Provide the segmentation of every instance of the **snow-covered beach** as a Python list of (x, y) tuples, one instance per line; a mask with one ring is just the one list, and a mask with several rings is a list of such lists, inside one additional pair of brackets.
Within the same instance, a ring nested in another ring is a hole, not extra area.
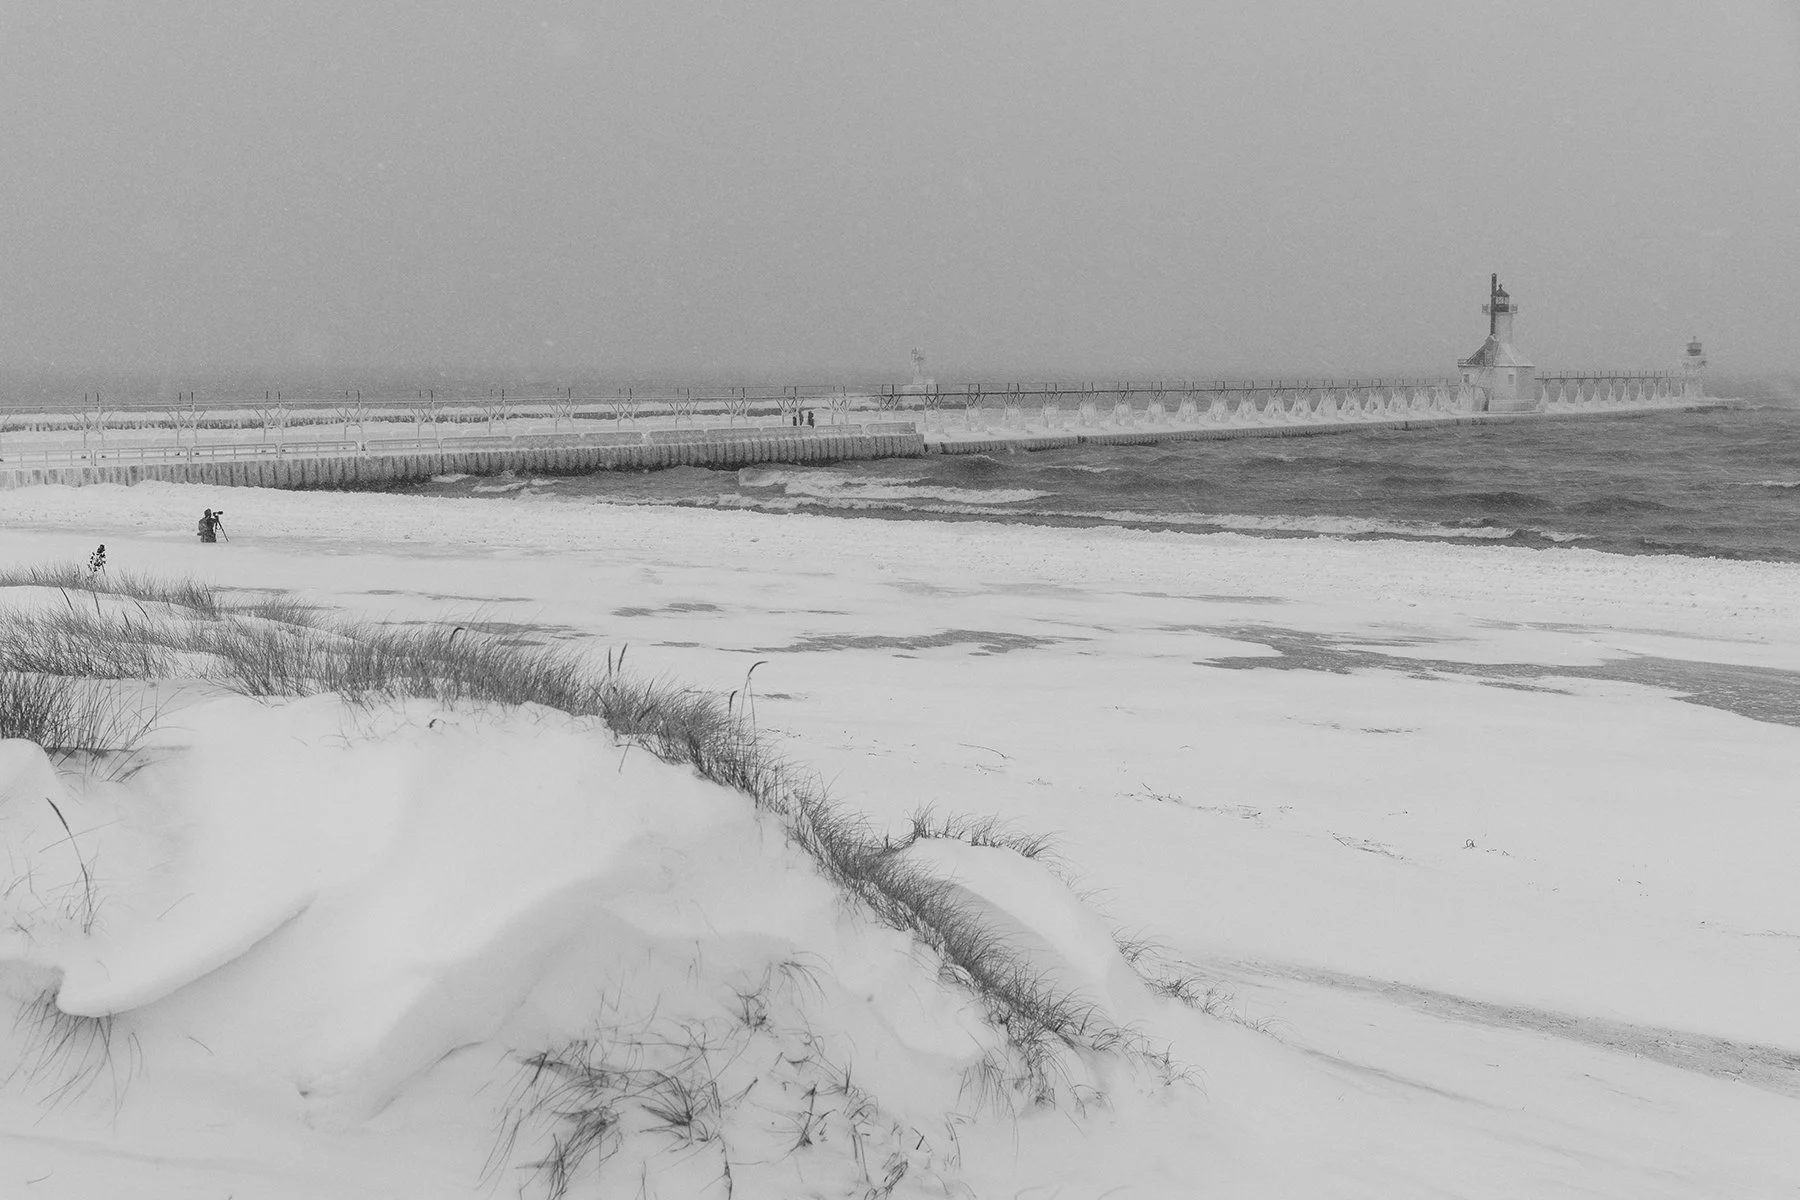
[[(638, 671), (741, 697), (752, 663), (755, 717), (791, 760), (818, 770), (840, 803), (896, 828), (924, 805), (1053, 835), (1064, 871), (1105, 927), (1155, 939), (1219, 990), (1214, 1015), (1147, 1003), (1128, 1015), (1193, 1072), (1185, 1082), (1125, 1081), (1096, 1105), (959, 1120), (941, 1175), (914, 1175), (893, 1193), (1019, 1196), (1787, 1195), (1800, 1185), (1800, 893), (1790, 861), (1800, 834), (1800, 569), (1786, 564), (1434, 544), (859, 520), (744, 512), (140, 485), (0, 493), (0, 563), (78, 562), (104, 541), (111, 569), (193, 577), (230, 589), (291, 589), (300, 600), (394, 622), (453, 622), (484, 633), (627, 654)], [(395, 1074), (394, 1094), (363, 1112), (299, 1095), (287, 1070), (317, 1049), (269, 1050), (260, 1076), (250, 1051), (173, 1051), (169, 1032), (206, 1022), (260, 1037), (233, 1007), (258, 1002), (289, 1021), (355, 1030), (366, 1006), (394, 1005), (395, 979), (341, 975), (344, 940), (376, 940), (350, 891), (310, 935), (326, 975), (294, 994), (309, 942), (293, 938), (201, 976), (145, 1011), (140, 1044), (115, 1057), (128, 1082), (45, 1099), (45, 1079), (18, 1072), (0, 1095), (0, 1189), (9, 1195), (510, 1195), (525, 1176), (490, 1164), (514, 1073), (489, 1030), (506, 1012), (437, 1013), (460, 1052)], [(536, 751), (460, 763), (418, 731), (415, 711), (380, 736), (412, 740), (381, 767), (395, 789), (460, 795), (443, 813), (409, 800), (398, 823), (445, 821), (409, 902), (481, 921), (534, 859), (498, 818)], [(216, 847), (282, 894), (311, 895), (353, 852), (298, 840), (288, 865), (265, 829), (236, 809), (245, 828)], [(935, 1079), (929, 1047), (960, 1019), (941, 997), (924, 1007), (904, 1057), (870, 1066), (908, 1112), (957, 1100), (949, 1050)], [(684, 856), (707, 915), (774, 924), (797, 901), (740, 893)], [(709, 810), (713, 797), (658, 794), (657, 803), (697, 805), (694, 827), (742, 840), (745, 816)], [(199, 546), (189, 530), (200, 508), (223, 502), (230, 544)], [(455, 995), (503, 1007), (508, 989), (475, 979)], [(339, 717), (315, 711), (296, 737), (327, 738)], [(377, 889), (371, 911), (388, 922), (412, 911)], [(848, 998), (881, 992), (873, 973), (837, 984)], [(567, 933), (527, 927), (510, 935), (541, 948)], [(15, 1057), (31, 1043), (28, 1021), (1, 1042)], [(669, 937), (705, 940), (690, 911)], [(336, 1062), (364, 1062), (345, 1031)]]

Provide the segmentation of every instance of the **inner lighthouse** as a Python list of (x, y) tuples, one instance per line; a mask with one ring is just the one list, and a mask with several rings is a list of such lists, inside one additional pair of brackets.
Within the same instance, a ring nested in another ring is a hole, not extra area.
[(1512, 345), (1513, 323), (1518, 307), (1500, 283), (1496, 273), (1490, 276), (1490, 298), (1482, 310), (1491, 318), (1488, 338), (1474, 354), (1457, 363), (1463, 381), (1481, 390), (1478, 406), (1481, 411), (1502, 412), (1534, 411), (1539, 407), (1534, 365)]

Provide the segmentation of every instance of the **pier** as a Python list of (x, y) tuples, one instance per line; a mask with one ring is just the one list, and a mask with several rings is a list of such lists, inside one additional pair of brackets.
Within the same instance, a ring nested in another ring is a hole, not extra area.
[(1169, 442), (1324, 436), (1374, 430), (1415, 431), (1473, 425), (1499, 425), (1537, 420), (1578, 421), (1609, 421), (1673, 411), (1689, 411), (1719, 403), (1704, 402), (1623, 408), (1607, 411), (1583, 411), (1425, 416), (1333, 422), (1307, 421), (1273, 424), (1225, 424), (1195, 427), (1083, 429), (1050, 432), (996, 428), (951, 432), (926, 438), (926, 452), (952, 455), (1054, 450), (1086, 446), (1154, 445)]
[(28, 452), (0, 461), (0, 488), (53, 484), (76, 486), (109, 483), (128, 485), (149, 480), (223, 486), (344, 489), (423, 481), (441, 475), (580, 474), (606, 470), (647, 470), (686, 466), (727, 469), (766, 463), (812, 464), (857, 459), (918, 456), (924, 452), (923, 438), (911, 423), (881, 422), (820, 427), (674, 428), (594, 434), (577, 431), (504, 437), (448, 437), (428, 444), (414, 438), (266, 442), (230, 440), (192, 445), (149, 444), (97, 446), (87, 451)]
[(1481, 384), (1451, 379), (1221, 381), (1094, 384), (968, 384), (954, 390), (898, 388), (675, 389), (660, 393), (467, 400), (200, 401), (189, 395), (177, 406), (67, 406), (0, 412), (0, 488), (157, 481), (279, 488), (355, 488), (419, 482), (443, 475), (566, 474), (685, 466), (726, 470), (761, 464), (815, 465), (841, 461), (1202, 440), (1323, 435), (1373, 429), (1408, 430), (1526, 420), (1608, 419), (1699, 407), (1706, 403), (1691, 379), (1678, 372), (1539, 374), (1531, 407), (1493, 412)]
[(934, 406), (922, 415), (927, 452), (953, 454), (1059, 449), (1083, 445), (1143, 445), (1174, 441), (1323, 435), (1373, 429), (1418, 430), (1448, 426), (1499, 424), (1524, 420), (1611, 419), (1703, 407), (1709, 402), (1674, 372), (1618, 372), (1543, 376), (1537, 404), (1526, 410), (1492, 411), (1481, 386), (1453, 380), (1295, 381), (1059, 388), (971, 393), (960, 407)]

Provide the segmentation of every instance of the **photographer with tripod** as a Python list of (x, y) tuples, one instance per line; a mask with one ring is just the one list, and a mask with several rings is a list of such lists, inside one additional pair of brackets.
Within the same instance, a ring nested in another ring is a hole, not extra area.
[[(222, 526), (222, 510), (217, 511), (207, 508), (198, 524), (198, 535), (202, 543), (216, 543), (219, 536), (224, 534)], [(227, 534), (226, 540), (230, 541)]]

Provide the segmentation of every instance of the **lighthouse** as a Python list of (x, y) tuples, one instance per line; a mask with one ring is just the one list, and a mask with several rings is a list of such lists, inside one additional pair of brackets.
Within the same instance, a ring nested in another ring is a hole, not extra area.
[(1683, 363), (1683, 397), (1688, 400), (1699, 400), (1704, 398), (1704, 376), (1707, 364), (1701, 341), (1696, 335), (1687, 345), (1686, 353)]
[(1482, 394), (1479, 404), (1483, 411), (1498, 412), (1535, 411), (1539, 406), (1534, 365), (1512, 345), (1513, 321), (1518, 308), (1494, 274), (1490, 278), (1490, 298), (1483, 310), (1491, 319), (1488, 338), (1475, 353), (1457, 364), (1463, 382), (1477, 386)]

